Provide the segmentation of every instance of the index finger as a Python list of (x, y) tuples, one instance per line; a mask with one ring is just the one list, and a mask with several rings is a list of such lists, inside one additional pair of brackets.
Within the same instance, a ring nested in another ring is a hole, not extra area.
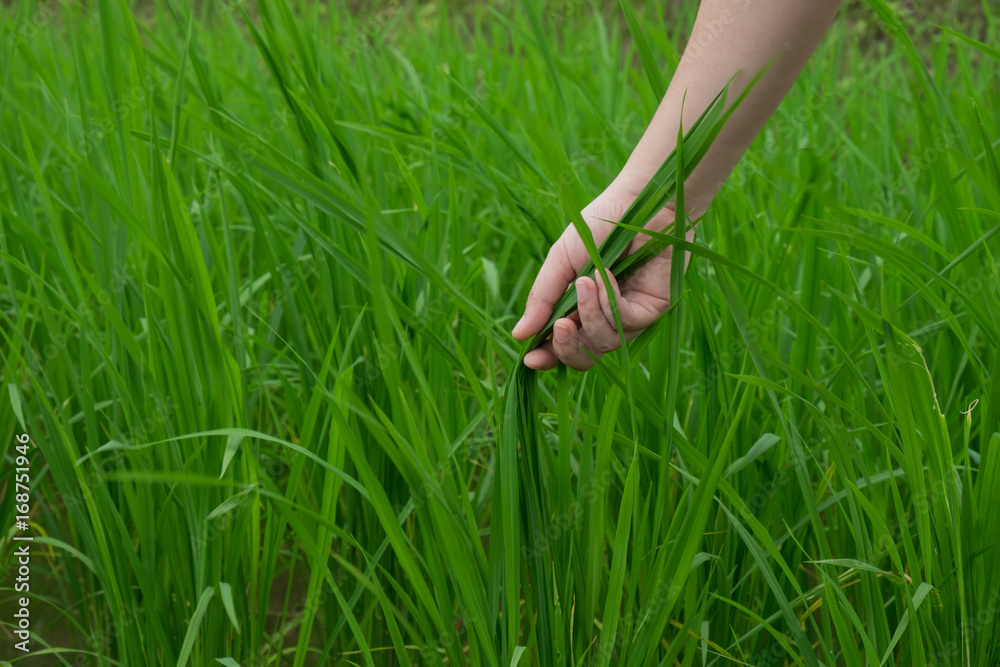
[(524, 314), (511, 333), (515, 339), (524, 340), (540, 332), (552, 314), (555, 305), (566, 291), (572, 281), (576, 278), (578, 270), (568, 249), (564, 234), (551, 247), (536, 277), (528, 296)]

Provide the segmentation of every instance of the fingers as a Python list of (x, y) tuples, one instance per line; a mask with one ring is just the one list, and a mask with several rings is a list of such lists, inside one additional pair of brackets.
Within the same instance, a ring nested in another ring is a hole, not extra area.
[[(541, 346), (526, 355), (524, 362), (527, 366), (539, 370), (548, 370), (554, 368), (561, 362), (579, 371), (589, 370), (603, 353), (609, 352), (621, 346), (617, 329), (612, 323), (613, 316), (607, 292), (591, 278), (581, 277), (575, 283), (578, 299), (578, 311), (570, 317), (558, 319), (554, 325), (552, 337)], [(620, 309), (628, 306), (621, 298), (617, 285), (612, 276), (612, 284), (618, 298)], [(626, 339), (631, 340), (637, 332), (627, 332)]]
[(524, 364), (530, 368), (537, 370), (550, 370), (556, 367), (559, 361), (556, 355), (553, 351), (553, 344), (551, 340), (548, 340), (539, 347), (526, 354), (524, 360)]
[[(598, 293), (601, 310), (606, 320), (615, 330), (615, 335), (617, 340), (617, 330), (615, 326), (615, 320), (606, 285), (600, 271), (595, 271), (594, 278), (598, 288)], [(627, 308), (628, 304), (623, 302), (622, 295), (617, 280), (609, 270), (608, 274), (609, 280), (614, 292), (619, 313), (622, 322), (623, 328), (630, 328), (628, 317), (631, 311)]]
[(552, 313), (553, 307), (563, 295), (578, 271), (574, 265), (567, 248), (565, 237), (561, 237), (558, 241), (552, 245), (544, 262), (536, 277), (528, 296), (524, 315), (514, 328), (512, 334), (515, 339), (524, 340), (538, 333), (544, 327)]
[[(663, 298), (657, 295), (627, 287), (623, 294), (615, 276), (609, 273), (610, 282), (614, 291), (621, 321), (626, 334), (626, 339), (631, 340), (642, 330), (646, 329), (661, 315), (669, 308), (669, 298)], [(599, 272), (594, 276), (601, 287), (599, 291), (602, 310), (608, 322), (614, 326), (614, 316), (607, 290), (603, 286), (602, 278)]]
[(587, 277), (581, 277), (576, 282), (579, 312), (583, 330), (591, 343), (593, 351), (602, 353), (611, 351), (620, 347), (620, 339), (609, 306), (606, 314), (605, 310), (602, 306), (602, 300), (607, 301), (607, 294), (602, 298), (599, 294), (598, 286), (595, 281)]
[(595, 359), (588, 352), (589, 346), (574, 320), (570, 318), (563, 318), (555, 322), (553, 336), (542, 345), (525, 356), (524, 363), (531, 368), (538, 370), (549, 370), (554, 368), (561, 362), (572, 368), (581, 371), (586, 371), (594, 365)]
[[(587, 371), (601, 355), (620, 348), (621, 340), (615, 323), (608, 290), (598, 271), (593, 278), (583, 276), (575, 281), (579, 309), (569, 317), (557, 320), (553, 328), (553, 335), (539, 347), (525, 355), (524, 364), (536, 370), (548, 370), (554, 368), (561, 362), (576, 370)], [(514, 337), (523, 340), (538, 333), (551, 315), (554, 305), (561, 297), (575, 274), (575, 270), (567, 253), (560, 250), (562, 243), (556, 243), (550, 252), (533, 285), (525, 313), (513, 332)], [(633, 339), (657, 317), (662, 309), (660, 299), (632, 290), (623, 295), (615, 277), (609, 273), (609, 283), (614, 292), (627, 342)]]
[(560, 361), (570, 367), (580, 371), (585, 371), (591, 368), (595, 363), (595, 359), (590, 355), (601, 357), (601, 353), (587, 352), (592, 347), (587, 345), (584, 338), (575, 322), (567, 317), (557, 321), (553, 335), (553, 348)]

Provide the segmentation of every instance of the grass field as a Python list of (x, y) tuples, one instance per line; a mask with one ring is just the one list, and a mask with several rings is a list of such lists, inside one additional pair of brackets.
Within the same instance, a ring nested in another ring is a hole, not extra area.
[[(0, 657), (17, 665), (136, 666), (470, 665), (474, 667), (724, 665), (1000, 665), (1000, 167), (999, 18), (989, 4), (944, 13), (948, 29), (917, 20), (908, 3), (850, 5), (702, 221), (679, 299), (651, 331), (589, 372), (530, 373), (517, 365), (522, 349), (510, 336), (539, 263), (568, 220), (611, 180), (645, 127), (684, 46), (696, 7), (590, 2), (411, 3), (358, 8), (286, 0), (128, 3), (26, 2), (2, 8), (0, 121), (0, 443)], [(30, 654), (19, 651), (20, 547), (30, 542)]]

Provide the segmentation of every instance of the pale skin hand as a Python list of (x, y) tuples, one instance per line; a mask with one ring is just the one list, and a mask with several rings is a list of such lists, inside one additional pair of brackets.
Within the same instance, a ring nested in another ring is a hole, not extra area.
[[(835, 16), (842, 0), (702, 0), (690, 40), (661, 104), (623, 169), (608, 188), (581, 212), (599, 245), (613, 226), (602, 220), (617, 220), (675, 147), (683, 107), (683, 127), (688, 129), (735, 73), (739, 72), (729, 89), (732, 101), (760, 70), (771, 66), (729, 121), (695, 171), (685, 180), (685, 207), (692, 219), (700, 216), (794, 82)], [(580, 310), (555, 322), (553, 337), (524, 357), (525, 365), (540, 370), (555, 368), (560, 362), (578, 370), (590, 369), (594, 358), (618, 348), (620, 344), (605, 286), (593, 276), (576, 280)], [(548, 253), (529, 293), (525, 313), (511, 334), (523, 341), (542, 331), (558, 301), (590, 258), (574, 227), (570, 224)], [(670, 249), (619, 285), (613, 283), (626, 340), (633, 339), (669, 308)], [(667, 207), (647, 227), (659, 230), (673, 223), (673, 210)], [(649, 238), (639, 236), (628, 249), (629, 254)]]

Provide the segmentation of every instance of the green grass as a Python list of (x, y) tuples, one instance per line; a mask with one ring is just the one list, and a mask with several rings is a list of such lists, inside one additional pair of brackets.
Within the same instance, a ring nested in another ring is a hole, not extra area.
[[(252, 5), (101, 2), (24, 4), (2, 9), (0, 128), (0, 351), (2, 357), (0, 515), (0, 658), (27, 665), (474, 665), (976, 665), (1000, 662), (1000, 319), (997, 50), (1000, 25), (987, 6), (946, 29), (898, 21), (883, 0), (845, 11), (797, 84), (715, 201), (693, 243), (659, 235), (694, 256), (688, 273), (674, 275), (675, 305), (650, 331), (588, 372), (529, 373), (509, 332), (549, 243), (616, 172), (646, 125), (682, 49), (693, 8), (583, 2), (386, 5), (352, 15), (338, 6), (270, 0)], [(32, 656), (13, 650), (16, 434), (31, 434)], [(688, 135), (682, 159), (696, 156), (700, 140)], [(875, 22), (888, 27), (892, 41), (871, 34)]]

